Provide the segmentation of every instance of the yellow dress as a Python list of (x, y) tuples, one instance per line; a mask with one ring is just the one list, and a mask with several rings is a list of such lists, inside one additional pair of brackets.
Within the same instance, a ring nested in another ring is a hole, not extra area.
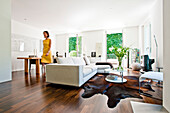
[(46, 56), (47, 53), (49, 49), (50, 39), (46, 39), (48, 40), (43, 40), (43, 53), (41, 61), (43, 63), (52, 63), (52, 56), (51, 49), (48, 56)]

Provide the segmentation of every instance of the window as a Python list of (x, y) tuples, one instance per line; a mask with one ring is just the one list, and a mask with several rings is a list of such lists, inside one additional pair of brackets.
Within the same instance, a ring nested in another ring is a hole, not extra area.
[(77, 37), (70, 37), (69, 40), (69, 52), (70, 56), (77, 56), (77, 51), (76, 47)]
[(80, 57), (82, 54), (82, 37), (80, 35), (78, 38), (78, 51), (77, 49), (78, 55), (76, 56)]
[(69, 40), (69, 55), (72, 57), (80, 57), (82, 54), (82, 37), (80, 36), (76, 36), (78, 37), (70, 37)]
[(116, 56), (108, 49), (113, 46), (116, 47), (121, 47), (122, 45), (122, 33), (116, 33), (112, 34), (107, 34), (107, 59), (116, 59)]

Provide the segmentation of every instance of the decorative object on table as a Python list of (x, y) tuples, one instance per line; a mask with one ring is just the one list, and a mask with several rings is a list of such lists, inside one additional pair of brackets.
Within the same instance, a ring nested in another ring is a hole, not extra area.
[(66, 51), (65, 53), (65, 57), (67, 57)]
[(60, 56), (58, 54), (58, 50), (56, 53), (56, 57)]
[(115, 75), (109, 75), (104, 79), (108, 82), (117, 83), (124, 83), (128, 81), (122, 77), (119, 77)]
[(125, 55), (127, 55), (127, 51), (130, 49), (127, 47), (123, 47), (117, 48), (119, 47), (113, 47), (113, 46), (110, 48), (108, 49), (115, 54), (118, 59), (119, 65), (117, 69), (117, 70), (121, 70), (119, 71), (123, 70), (122, 64), (122, 60)]
[(105, 78), (112, 80), (117, 80), (118, 76), (114, 75), (109, 75)]
[(135, 71), (140, 71), (141, 69), (141, 64), (139, 63), (133, 63), (132, 66), (132, 70)]
[(105, 79), (106, 81), (116, 83), (123, 83), (127, 82), (127, 79), (123, 78), (123, 73), (127, 71), (125, 70), (117, 70), (109, 69), (105, 69), (105, 72), (110, 74), (114, 74), (112, 75), (107, 75), (109, 76), (118, 75), (122, 77), (119, 77), (115, 80), (109, 78), (111, 77), (108, 78), (107, 76)]
[[(113, 84), (106, 81), (105, 80), (105, 76), (107, 75), (98, 74), (92, 78), (83, 85), (84, 87), (84, 93), (82, 95), (83, 98), (89, 98), (96, 94), (99, 94), (106, 95), (108, 98), (107, 104), (109, 108), (113, 108), (117, 106), (121, 99), (130, 98), (142, 98), (139, 93), (139, 80), (138, 76), (125, 76), (126, 80), (127, 78), (128, 80), (126, 84)], [(148, 82), (142, 82), (141, 85), (143, 89), (141, 89), (141, 91), (145, 90), (148, 91), (152, 91), (151, 86), (149, 85), (144, 85)]]
[(96, 57), (96, 52), (91, 52), (91, 57)]

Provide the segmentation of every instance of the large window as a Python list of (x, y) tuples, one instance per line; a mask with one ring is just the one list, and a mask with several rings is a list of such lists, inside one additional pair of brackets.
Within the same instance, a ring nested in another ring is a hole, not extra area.
[(69, 40), (69, 53), (71, 57), (80, 57), (82, 54), (82, 37), (80, 36), (76, 36), (78, 37), (70, 37)]
[(116, 59), (116, 56), (108, 49), (113, 46), (116, 47), (121, 47), (122, 45), (122, 33), (116, 33), (112, 34), (107, 34), (107, 59)]

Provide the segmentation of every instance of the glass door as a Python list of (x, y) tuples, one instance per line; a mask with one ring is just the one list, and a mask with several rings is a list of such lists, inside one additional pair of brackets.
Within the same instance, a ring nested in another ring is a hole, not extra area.
[(69, 56), (72, 57), (81, 57), (82, 55), (82, 36), (78, 36), (78, 35), (75, 37), (70, 37), (69, 40)]
[(115, 33), (113, 34), (107, 34), (107, 59), (116, 59), (116, 57), (109, 49), (109, 48), (114, 47), (121, 47), (122, 45), (122, 33)]

